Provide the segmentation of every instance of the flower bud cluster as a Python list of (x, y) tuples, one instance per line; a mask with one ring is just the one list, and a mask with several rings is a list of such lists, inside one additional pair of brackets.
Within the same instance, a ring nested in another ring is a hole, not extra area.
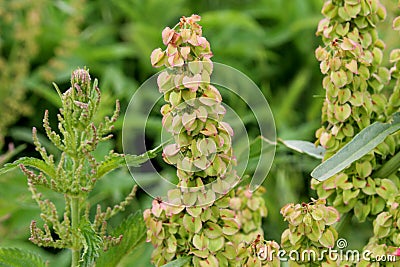
[[(322, 118), (323, 126), (316, 131), (317, 143), (327, 149), (325, 159), (329, 158), (354, 137), (360, 131), (375, 121), (389, 121), (399, 100), (394, 97), (387, 98), (384, 87), (389, 85), (393, 71), (382, 66), (383, 51), (385, 44), (378, 36), (376, 25), (386, 17), (386, 10), (378, 0), (332, 0), (325, 3), (322, 12), (325, 17), (319, 24), (317, 34), (322, 36), (325, 46), (316, 48), (316, 56), (320, 63), (321, 72), (325, 75), (323, 82), (326, 95), (322, 111)], [(364, 221), (368, 216), (375, 216), (384, 210), (386, 201), (394, 194), (389, 188), (393, 188), (396, 192), (400, 183), (398, 177), (394, 176), (387, 179), (383, 177), (371, 178), (371, 174), (381, 166), (385, 159), (395, 154), (399, 149), (398, 135), (390, 135), (372, 151), (354, 163), (342, 172), (321, 183), (313, 179), (312, 187), (317, 190), (319, 198), (326, 198), (342, 213), (353, 212), (360, 221)]]
[[(326, 206), (326, 203), (324, 199), (319, 199), (308, 203), (296, 204), (286, 204), (281, 210), (284, 220), (288, 222), (289, 228), (282, 233), (281, 243), (281, 247), (287, 251), (298, 251), (300, 255), (304, 254), (304, 251), (313, 251), (318, 259), (319, 258), (322, 250), (328, 248), (332, 248), (335, 246), (338, 234), (332, 225), (339, 221), (339, 213), (335, 208)], [(308, 260), (306, 259), (301, 259), (297, 263), (303, 264), (302, 260)]]
[(159, 75), (157, 81), (159, 89), (167, 103), (161, 108), (163, 128), (172, 135), (175, 142), (164, 147), (163, 152), (163, 161), (176, 166), (179, 181), (176, 189), (168, 190), (166, 202), (160, 198), (153, 200), (152, 207), (144, 212), (144, 219), (148, 228), (147, 241), (152, 243), (155, 248), (152, 255), (152, 261), (157, 267), (175, 259), (188, 255), (193, 256), (188, 266), (261, 266), (261, 262), (252, 251), (252, 242), (263, 235), (260, 220), (268, 214), (260, 190), (252, 193), (246, 188), (242, 187), (232, 190), (240, 179), (233, 167), (237, 164), (233, 153), (231, 140), (233, 131), (229, 124), (222, 121), (226, 111), (222, 104), (222, 98), (217, 88), (210, 84), (210, 79), (213, 69), (213, 64), (210, 59), (212, 55), (209, 42), (202, 36), (201, 26), (197, 23), (201, 18), (193, 14), (190, 18), (182, 17), (179, 23), (172, 29), (168, 27), (162, 31), (163, 42), (167, 47), (164, 51), (160, 48), (154, 50), (151, 56), (151, 62), (154, 67), (167, 67)]

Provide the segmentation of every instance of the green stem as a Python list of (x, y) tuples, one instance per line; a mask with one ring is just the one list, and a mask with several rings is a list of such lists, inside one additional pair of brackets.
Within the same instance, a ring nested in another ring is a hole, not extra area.
[(374, 178), (386, 178), (397, 171), (400, 167), (400, 152), (399, 152), (389, 160), (383, 164), (383, 166), (375, 173), (373, 175)]
[(348, 213), (344, 213), (346, 214), (342, 214), (341, 217), (340, 221), (336, 224), (335, 228), (339, 235), (344, 228), (345, 226), (346, 225), (351, 222), (352, 216), (352, 214)]
[(72, 262), (70, 266), (75, 267), (79, 266), (80, 254), (80, 249), (79, 240), (77, 240), (77, 236), (78, 235), (74, 234), (78, 232), (79, 222), (80, 216), (79, 197), (72, 197), (71, 202), (71, 216), (72, 236), (72, 246), (73, 244), (72, 251)]

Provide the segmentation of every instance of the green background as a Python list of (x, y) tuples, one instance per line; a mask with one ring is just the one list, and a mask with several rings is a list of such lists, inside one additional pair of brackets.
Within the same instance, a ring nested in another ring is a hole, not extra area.
[[(269, 102), (275, 119), (278, 137), (284, 139), (297, 139), (314, 141), (314, 132), (320, 124), (320, 110), (324, 94), (321, 84), (322, 77), (313, 51), (322, 41), (315, 35), (323, 0), (187, 0), (99, 0), (95, 1), (75, 0), (66, 1), (56, 0), (0, 0), (0, 138), (0, 155), (8, 152), (10, 143), (16, 146), (26, 144), (22, 151), (8, 161), (24, 155), (38, 156), (32, 143), (31, 130), (33, 126), (37, 127), (41, 141), (48, 151), (58, 157), (59, 153), (44, 137), (42, 122), (44, 110), (49, 109), (51, 122), (55, 125), (57, 112), (60, 102), (51, 82), (55, 82), (63, 91), (68, 89), (70, 72), (75, 68), (87, 66), (93, 78), (99, 78), (103, 101), (98, 118), (111, 114), (115, 100), (120, 99), (123, 112), (136, 89), (157, 70), (151, 67), (150, 56), (152, 50), (162, 46), (161, 32), (165, 26), (174, 26), (182, 15), (200, 14), (202, 18), (203, 34), (210, 42), (214, 61), (230, 65), (248, 75), (259, 87)], [(26, 185), (26, 179), (19, 170), (0, 176), (0, 246), (27, 248), (40, 254), (53, 266), (69, 266), (69, 251), (39, 248), (29, 242), (29, 223), (34, 219), (41, 225), (38, 208), (32, 200)], [(310, 173), (319, 161), (278, 146), (272, 169), (264, 183), (267, 190), (265, 197), (269, 214), (263, 225), (266, 239), (280, 240), (280, 235), (286, 227), (279, 212), (280, 208), (290, 202), (309, 201), (315, 194), (309, 187)], [(99, 182), (90, 198), (90, 204), (113, 205), (124, 198), (134, 183), (127, 170), (122, 169), (113, 172)], [(344, 234), (353, 231), (346, 237), (350, 248), (362, 248), (371, 233), (371, 221), (361, 224), (347, 224)], [(152, 199), (140, 190), (137, 197), (125, 212), (112, 219), (109, 225), (110, 230), (120, 223), (123, 218), (137, 210), (150, 207)], [(149, 266), (151, 245), (145, 243), (124, 260), (123, 266)], [(123, 115), (122, 113), (114, 133), (116, 138), (96, 150), (96, 157), (101, 158), (110, 148), (122, 153), (121, 134)], [(398, 38), (389, 32), (388, 24), (381, 26), (380, 33), (389, 48), (399, 45)], [(245, 124), (254, 147), (259, 146), (255, 122), (251, 119)], [(161, 124), (161, 116), (155, 112), (150, 116), (148, 127), (159, 131)], [(225, 102), (233, 107), (238, 114), (247, 114), (246, 105), (234, 105), (228, 97)], [(396, 1), (385, 0), (390, 18), (396, 11)], [(45, 196), (50, 196), (62, 210), (63, 198), (48, 192)], [(175, 171), (158, 160), (161, 170), (172, 177)], [(157, 145), (158, 137), (151, 134), (147, 137), (149, 144)], [(157, 185), (155, 177), (149, 177), (149, 184)], [(249, 164), (250, 171), (254, 163), (254, 159)], [(157, 90), (148, 94), (159, 94)]]

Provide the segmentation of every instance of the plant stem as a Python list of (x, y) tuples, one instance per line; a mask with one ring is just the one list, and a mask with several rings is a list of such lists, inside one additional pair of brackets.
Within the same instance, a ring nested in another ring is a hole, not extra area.
[(399, 152), (389, 160), (385, 162), (383, 166), (375, 173), (373, 175), (374, 178), (386, 178), (397, 171), (400, 167), (400, 152)]
[(340, 232), (344, 229), (345, 225), (349, 224), (351, 222), (352, 216), (350, 213), (344, 213), (346, 214), (342, 214), (341, 217), (340, 221), (337, 223), (335, 227), (338, 233), (340, 234)]
[(72, 243), (73, 247), (72, 248), (72, 262), (70, 266), (75, 267), (79, 266), (80, 255), (80, 251), (79, 240), (77, 240), (77, 235), (74, 233), (76, 233), (79, 226), (80, 207), (79, 206), (79, 197), (72, 197), (71, 202), (71, 216), (72, 236)]

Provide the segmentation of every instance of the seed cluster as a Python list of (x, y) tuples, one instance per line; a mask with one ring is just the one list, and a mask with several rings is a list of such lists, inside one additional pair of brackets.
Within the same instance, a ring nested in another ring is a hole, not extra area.
[[(172, 29), (168, 27), (162, 31), (163, 44), (167, 46), (165, 50), (159, 48), (154, 50), (151, 56), (151, 62), (154, 67), (168, 67), (159, 74), (157, 81), (159, 89), (167, 103), (161, 108), (163, 128), (173, 135), (174, 143), (166, 146), (163, 151), (163, 158), (166, 163), (176, 165), (179, 189), (169, 190), (166, 202), (160, 198), (154, 200), (151, 209), (144, 211), (144, 219), (148, 228), (147, 241), (152, 243), (155, 248), (152, 255), (152, 261), (157, 267), (178, 258), (189, 255), (193, 256), (191, 262), (186, 266), (262, 266), (261, 261), (257, 258), (255, 250), (262, 242), (261, 219), (268, 214), (262, 195), (263, 189), (251, 193), (246, 187), (240, 187), (235, 190), (231, 190), (240, 180), (234, 168), (236, 161), (233, 153), (231, 139), (234, 131), (223, 119), (226, 110), (221, 103), (222, 98), (217, 88), (210, 84), (210, 79), (213, 69), (213, 64), (210, 59), (212, 55), (209, 42), (202, 35), (201, 26), (197, 23), (201, 18), (193, 14), (190, 18), (182, 17), (179, 23)], [(269, 266), (267, 261), (263, 266)]]
[[(293, 204), (288, 204), (281, 209), (281, 213), (290, 226), (283, 232), (281, 240), (282, 248), (288, 251), (298, 251), (300, 255), (304, 254), (307, 251), (316, 255), (316, 259), (320, 257), (322, 249), (332, 248), (336, 245), (336, 241), (338, 238), (338, 233), (332, 225), (338, 221), (339, 221), (339, 212), (334, 208), (325, 206), (325, 200), (321, 199), (317, 200), (313, 200), (311, 203)], [(304, 263), (301, 258), (297, 263)], [(317, 266), (320, 266), (321, 262), (317, 262)], [(312, 262), (313, 258), (308, 260)], [(326, 256), (322, 258), (326, 260)]]
[[(317, 144), (321, 144), (327, 151), (325, 159), (329, 158), (348, 142), (360, 131), (375, 121), (387, 122), (400, 107), (399, 88), (392, 91), (387, 89), (393, 76), (398, 75), (396, 68), (390, 70), (382, 65), (382, 61), (385, 44), (378, 36), (376, 25), (385, 18), (386, 12), (379, 0), (332, 0), (325, 3), (322, 12), (325, 17), (319, 24), (317, 34), (321, 36), (326, 47), (317, 47), (316, 56), (320, 63), (321, 72), (325, 75), (323, 82), (323, 86), (326, 92), (322, 113), (322, 120), (323, 126), (316, 132)], [(313, 179), (312, 185), (317, 191), (319, 197), (328, 199), (339, 212), (344, 213), (352, 212), (360, 221), (364, 221), (368, 216), (373, 218), (385, 209), (386, 203), (391, 197), (399, 192), (400, 182), (398, 176), (394, 175), (387, 177), (373, 177), (374, 172), (389, 158), (399, 151), (399, 133), (388, 137), (372, 151), (354, 163), (342, 172), (321, 183)]]
[(258, 235), (262, 236), (261, 219), (268, 214), (260, 190), (252, 195), (247, 189), (239, 188), (236, 192), (232, 191), (227, 195), (206, 207), (187, 207), (181, 206), (175, 207), (154, 199), (152, 207), (144, 212), (144, 219), (148, 228), (147, 235), (147, 241), (152, 243), (155, 248), (152, 255), (152, 261), (156, 266), (160, 266), (176, 258), (188, 255), (193, 255), (193, 261), (187, 266), (256, 266), (257, 260), (251, 251), (250, 243), (257, 239)]
[[(226, 110), (221, 104), (222, 98), (219, 92), (210, 82), (210, 77), (213, 70), (213, 65), (210, 59), (212, 55), (209, 43), (202, 35), (201, 27), (196, 22), (200, 19), (198, 15), (187, 18), (183, 17), (178, 25), (178, 32), (167, 27), (162, 34), (164, 44), (168, 46), (164, 52), (159, 48), (154, 50), (151, 57), (153, 66), (165, 66), (170, 68), (160, 73), (157, 80), (160, 92), (164, 94), (164, 98), (167, 103), (161, 108), (163, 127), (174, 136), (175, 143), (166, 146), (162, 153), (166, 163), (177, 165), (177, 175), (179, 179), (179, 187), (201, 187), (213, 181), (211, 195), (215, 192), (222, 195), (227, 193), (239, 179), (233, 167), (235, 160), (232, 153), (231, 137), (233, 136), (233, 131), (229, 124), (222, 121)], [(201, 197), (196, 197), (196, 193), (190, 192), (191, 199), (184, 198), (184, 205), (203, 205), (213, 201), (214, 196), (207, 196), (203, 203)]]

